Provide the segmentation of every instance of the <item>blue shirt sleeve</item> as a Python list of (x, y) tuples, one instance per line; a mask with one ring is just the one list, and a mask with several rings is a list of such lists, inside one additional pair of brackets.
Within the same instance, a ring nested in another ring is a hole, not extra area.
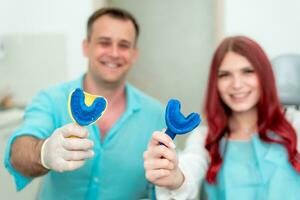
[(11, 147), (13, 143), (16, 138), (21, 136), (28, 135), (36, 137), (41, 139), (49, 137), (55, 129), (55, 121), (54, 110), (55, 104), (48, 94), (45, 92), (40, 92), (32, 101), (25, 111), (24, 120), (20, 128), (13, 133), (10, 137), (7, 144), (4, 159), (4, 164), (8, 171), (13, 176), (15, 181), (16, 187), (18, 191), (22, 189), (31, 182), (33, 178), (25, 177), (21, 173), (14, 169), (10, 162), (10, 157)]

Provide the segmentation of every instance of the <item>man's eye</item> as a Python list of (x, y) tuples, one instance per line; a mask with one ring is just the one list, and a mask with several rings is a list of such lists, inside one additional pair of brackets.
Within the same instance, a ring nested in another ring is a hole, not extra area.
[(125, 49), (127, 49), (131, 47), (127, 44), (120, 44), (120, 46), (119, 44), (120, 48)]
[(105, 47), (110, 45), (110, 43), (108, 42), (100, 41), (99, 43), (100, 45)]

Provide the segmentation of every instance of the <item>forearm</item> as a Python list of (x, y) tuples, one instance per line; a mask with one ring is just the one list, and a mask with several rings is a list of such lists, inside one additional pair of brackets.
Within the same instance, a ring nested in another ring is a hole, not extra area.
[(17, 138), (12, 145), (10, 156), (10, 161), (13, 167), (23, 175), (29, 177), (35, 177), (40, 176), (45, 174), (49, 171), (48, 170), (42, 166), (40, 156), (41, 148), (44, 141), (31, 136), (22, 136), (18, 138)]

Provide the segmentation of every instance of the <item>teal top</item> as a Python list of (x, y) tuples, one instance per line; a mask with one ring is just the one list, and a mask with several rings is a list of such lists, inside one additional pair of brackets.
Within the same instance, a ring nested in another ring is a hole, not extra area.
[[(165, 127), (163, 106), (157, 101), (138, 90), (129, 84), (126, 84), (126, 93), (127, 101), (126, 110), (120, 118), (109, 131), (102, 142), (99, 127), (95, 124), (88, 127), (89, 134), (89, 138), (94, 141), (94, 149), (95, 155), (93, 158), (86, 161), (84, 166), (79, 169), (73, 171), (60, 173), (51, 171), (44, 176), (39, 194), (39, 199), (48, 200), (73, 199), (117, 199), (115, 200), (126, 199), (131, 200), (148, 197), (149, 192), (149, 185), (145, 178), (143, 163), (143, 154), (151, 137), (153, 131), (160, 130)], [(15, 180), (17, 190), (24, 188), (32, 179), (24, 176), (14, 169), (9, 161), (11, 146), (14, 140), (18, 137), (24, 135), (31, 135), (35, 137), (44, 139), (50, 136), (55, 129), (72, 122), (68, 112), (67, 102), (69, 93), (77, 87), (82, 88), (83, 82), (83, 76), (80, 79), (53, 87), (45, 91), (41, 91), (33, 100), (26, 110), (23, 123), (20, 128), (13, 133), (8, 142), (6, 150), (4, 163), (6, 167)]]
[(205, 189), (209, 200), (280, 200), (284, 199), (291, 200), (300, 200), (300, 174), (296, 172), (290, 163), (288, 162), (287, 153), (284, 147), (278, 144), (264, 142), (255, 134), (250, 141), (239, 141), (227, 140), (225, 145), (225, 140), (221, 143), (221, 147), (223, 154), (223, 164), (217, 176), (217, 185), (211, 185), (206, 182), (205, 185)]

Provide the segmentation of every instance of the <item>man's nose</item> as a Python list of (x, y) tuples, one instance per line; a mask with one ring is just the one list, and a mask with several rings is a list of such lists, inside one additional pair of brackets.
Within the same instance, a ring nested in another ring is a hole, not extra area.
[(117, 46), (116, 45), (112, 45), (110, 51), (110, 55), (113, 57), (118, 57), (119, 55), (119, 51)]

